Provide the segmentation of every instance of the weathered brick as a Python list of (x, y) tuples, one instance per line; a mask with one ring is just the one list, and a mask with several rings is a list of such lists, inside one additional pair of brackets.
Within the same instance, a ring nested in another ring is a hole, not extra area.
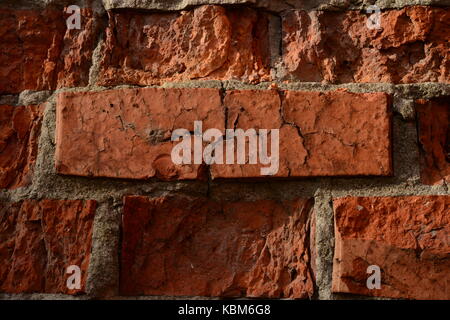
[[(54, 200), (27, 200), (22, 202), (14, 203), (0, 202), (0, 261), (0, 292), (13, 293), (57, 293), (76, 294), (84, 291), (90, 256), (92, 232), (92, 225), (96, 207), (96, 201)], [(78, 290), (69, 290), (65, 284), (70, 275), (66, 274), (67, 266), (78, 265), (82, 272), (82, 288)]]
[[(276, 91), (258, 91), (244, 90), (227, 92), (224, 101), (228, 116), (227, 120), (228, 128), (239, 128), (245, 130), (250, 128), (261, 129), (280, 129), (279, 169), (275, 177), (343, 176), (360, 175), (392, 175), (391, 154), (389, 96), (383, 93), (357, 94), (343, 91), (323, 92), (286, 91), (281, 99)], [(269, 165), (247, 164), (215, 164), (211, 166), (212, 178), (261, 177), (260, 169)]]
[[(409, 197), (390, 197), (344, 198), (334, 200), (336, 240), (333, 273), (333, 291), (384, 297), (418, 299), (450, 299), (450, 196), (411, 196)], [(381, 289), (368, 289), (365, 282), (370, 275), (366, 272), (369, 265), (378, 265), (381, 270)]]
[(126, 89), (96, 92), (69, 92), (60, 94), (57, 105), (57, 125), (56, 168), (59, 173), (72, 175), (143, 179), (155, 177), (166, 180), (203, 178), (204, 166), (198, 164), (186, 165), (175, 165), (171, 158), (172, 147), (179, 142), (171, 142), (172, 130), (183, 128), (193, 132), (195, 120), (203, 121), (203, 129), (216, 128), (223, 131), (225, 121), (219, 91), (215, 89), (166, 89), (146, 88), (144, 89)]
[(124, 198), (123, 232), (121, 272), (121, 295), (188, 295), (195, 296), (308, 298), (313, 294), (313, 282), (310, 268), (309, 233), (312, 201), (299, 199), (291, 201), (216, 202), (205, 198), (165, 197), (151, 199), (137, 196)]
[(450, 181), (450, 96), (437, 99), (429, 100), (420, 100), (416, 101), (416, 107), (418, 115), (418, 129), (421, 158), (421, 178), (423, 183), (431, 185), (444, 183)]
[(97, 38), (101, 25), (100, 17), (89, 8), (81, 8), (81, 29), (67, 29), (64, 35), (61, 55), (57, 64), (57, 88), (70, 87), (85, 86), (89, 84), (89, 73), (92, 62), (92, 54), (97, 42)]
[[(57, 112), (57, 137), (56, 166), (59, 173), (72, 175), (143, 179), (155, 177), (166, 180), (179, 180), (204, 178), (205, 164), (195, 164), (193, 156), (192, 164), (174, 164), (171, 157), (172, 149), (180, 143), (170, 141), (173, 130), (183, 128), (193, 132), (194, 121), (203, 121), (203, 134), (207, 129), (216, 128), (225, 135), (225, 118), (230, 129), (280, 129), (279, 169), (273, 176), (282, 177), (379, 175), (392, 175), (391, 157), (389, 96), (383, 93), (358, 94), (341, 91), (324, 93), (316, 92), (286, 92), (282, 104), (277, 91), (256, 91), (248, 90), (227, 92), (222, 106), (218, 89), (153, 89), (126, 89), (98, 92), (82, 92), (62, 93), (58, 99)], [(261, 158), (254, 164), (237, 164), (238, 147), (232, 164), (226, 164), (226, 141), (223, 146), (224, 164), (213, 163), (210, 167), (212, 178), (254, 178), (263, 176), (261, 169), (271, 166), (261, 163)], [(246, 141), (246, 161), (250, 157)], [(196, 145), (192, 142), (192, 154)], [(203, 141), (203, 151), (207, 143)], [(267, 151), (271, 152), (270, 142)]]
[(4, 105), (0, 107), (0, 188), (14, 188), (26, 186), (31, 182), (33, 168), (37, 155), (38, 142), (42, 118), (43, 106), (21, 106), (17, 107)]
[(450, 82), (450, 61), (449, 30), (450, 12), (447, 8), (439, 8), (417, 6), (381, 12), (381, 29), (369, 29), (366, 25), (369, 15), (357, 11), (337, 12), (315, 11), (292, 11), (283, 16), (283, 34), (284, 62), (288, 76), (301, 81), (323, 81), (336, 83), (363, 82), (410, 83), (421, 82)]
[(100, 85), (111, 86), (121, 84), (132, 84), (141, 85), (158, 84), (162, 82), (195, 79), (236, 79), (251, 82), (269, 80), (268, 21), (265, 15), (248, 8), (234, 9), (211, 5), (207, 5), (179, 13), (140, 13), (135, 11), (109, 12), (109, 25), (103, 50), (99, 80)]
[(16, 93), (26, 90), (49, 90), (65, 86), (83, 86), (88, 84), (89, 69), (98, 25), (94, 20), (94, 15), (90, 9), (82, 9), (82, 30), (67, 30), (64, 11), (52, 8), (48, 8), (42, 11), (34, 10), (22, 10), (0, 9), (0, 37), (2, 41), (2, 49), (0, 53), (0, 93)]

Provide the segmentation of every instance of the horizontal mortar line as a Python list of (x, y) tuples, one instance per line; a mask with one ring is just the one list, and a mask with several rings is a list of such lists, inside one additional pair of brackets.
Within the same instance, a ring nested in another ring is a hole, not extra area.
[(281, 13), (285, 11), (296, 10), (300, 10), (309, 12), (314, 11), (330, 11), (334, 12), (357, 11), (368, 8), (371, 5), (376, 5), (382, 10), (393, 10), (416, 6), (435, 7), (449, 7), (448, 1), (440, 0), (424, 3), (421, 1), (405, 1), (399, 4), (397, 3), (387, 3), (380, 1), (376, 1), (373, 3), (363, 3), (359, 5), (350, 4), (344, 5), (334, 5), (331, 1), (327, 3), (321, 3), (315, 6), (307, 5), (292, 5), (282, 4), (266, 5), (248, 1), (246, 2), (237, 3), (229, 2), (229, 3), (210, 1), (199, 1), (195, 4), (184, 4), (184, 1), (179, 1), (174, 4), (161, 4), (167, 0), (163, 0), (155, 4), (153, 1), (151, 5), (138, 5), (118, 3), (110, 3), (107, 5), (103, 5), (103, 8), (108, 11), (112, 10), (116, 11), (131, 10), (136, 10), (162, 13), (165, 12), (176, 12), (189, 10), (204, 5), (220, 5), (230, 7), (248, 7), (275, 13)]
[[(290, 183), (290, 188), (298, 188), (299, 192), (291, 198), (304, 197), (313, 198), (316, 191), (326, 185), (333, 199), (345, 197), (390, 197), (413, 196), (445, 196), (449, 194), (443, 185), (435, 186), (418, 185), (407, 187), (403, 184), (385, 185), (377, 187), (366, 186), (346, 184), (349, 190), (342, 190), (337, 187), (329, 186), (325, 182), (321, 183), (315, 183), (310, 190), (302, 191), (310, 183), (294, 181)], [(100, 203), (107, 201), (108, 198), (120, 199), (128, 195), (143, 196), (154, 198), (162, 196), (166, 193), (184, 195), (194, 197), (200, 197), (213, 198), (218, 200), (222, 199), (220, 196), (208, 197), (206, 193), (199, 192), (199, 193), (192, 192), (191, 186), (186, 185), (186, 189), (173, 190), (173, 186), (180, 183), (176, 181), (165, 183), (167, 187), (156, 191), (147, 191), (141, 190), (142, 186), (136, 186), (136, 191), (131, 188), (125, 188), (122, 190), (117, 190), (112, 181), (112, 187), (107, 189), (110, 192), (105, 196), (93, 196), (91, 191), (81, 192), (61, 192), (55, 189), (55, 192), (46, 192), (35, 196), (25, 193), (15, 194), (16, 190), (2, 190), (5, 199), (11, 202), (18, 202), (24, 200), (39, 200), (43, 199), (60, 200), (94, 200)], [(266, 181), (261, 186), (261, 192), (268, 188), (277, 188), (273, 181)], [(239, 187), (245, 192), (246, 183), (232, 183), (233, 187)], [(212, 189), (220, 190), (221, 184), (212, 187)], [(229, 199), (228, 192), (223, 199)], [(259, 200), (267, 199), (267, 197), (260, 197)], [(96, 183), (95, 179), (91, 179), (93, 183)], [(135, 181), (138, 183), (144, 183), (141, 181)], [(152, 183), (147, 186), (152, 187)], [(250, 190), (249, 194), (254, 194)], [(156, 182), (155, 184), (160, 184), (160, 182)]]
[[(425, 95), (430, 98), (450, 95), (450, 83), (430, 82), (403, 84), (379, 83), (356, 83), (334, 84), (326, 84), (318, 82), (293, 82), (285, 83), (278, 81), (268, 82), (264, 82), (257, 84), (250, 84), (238, 81), (218, 80), (201, 80), (197, 81), (177, 82), (167, 82), (161, 85), (150, 85), (146, 86), (130, 85), (121, 85), (110, 87), (94, 86), (62, 88), (51, 91), (46, 90), (42, 91), (31, 91), (35, 94), (41, 93), (50, 92), (50, 97), (38, 103), (42, 103), (50, 101), (52, 97), (60, 93), (69, 92), (97, 92), (118, 90), (125, 89), (145, 89), (149, 88), (170, 89), (223, 89), (227, 91), (238, 90), (260, 90), (315, 91), (334, 91), (340, 89), (347, 89), (349, 92), (360, 93), (385, 92), (389, 94), (398, 93), (401, 91), (415, 90), (420, 92), (402, 92), (405, 98), (411, 97), (415, 97), (419, 98)], [(5, 94), (0, 96), (0, 100), (3, 97), (17, 96), (20, 94)], [(428, 91), (436, 91), (430, 93)]]

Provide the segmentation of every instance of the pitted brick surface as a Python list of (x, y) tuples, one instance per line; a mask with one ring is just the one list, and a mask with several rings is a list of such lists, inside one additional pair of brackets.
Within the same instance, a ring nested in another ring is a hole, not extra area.
[[(450, 299), (450, 196), (413, 196), (409, 197), (397, 197), (345, 198), (333, 200), (336, 229), (336, 241), (333, 271), (333, 291), (367, 295), (414, 299)], [(369, 276), (366, 271), (370, 265), (377, 265), (381, 270), (381, 289), (368, 289), (365, 282)]]
[(300, 199), (286, 202), (270, 201), (236, 202), (221, 203), (202, 198), (166, 197), (149, 199), (145, 197), (131, 196), (125, 198), (124, 203), (121, 278), (121, 295), (181, 295), (234, 297), (307, 298), (313, 294), (313, 280), (310, 268), (309, 235), (312, 201)]

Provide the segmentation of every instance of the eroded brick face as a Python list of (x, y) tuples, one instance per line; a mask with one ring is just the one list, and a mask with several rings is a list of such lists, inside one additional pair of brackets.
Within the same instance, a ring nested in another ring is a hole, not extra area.
[[(280, 162), (278, 172), (272, 176), (279, 177), (341, 176), (364, 175), (392, 175), (391, 154), (389, 96), (383, 93), (357, 94), (341, 91), (337, 91), (325, 93), (319, 92), (287, 91), (279, 93), (275, 90), (265, 91), (228, 91), (223, 102), (227, 112), (228, 129), (279, 129), (279, 148)], [(268, 165), (255, 164), (235, 165), (224, 164), (211, 166), (212, 178), (222, 178), (261, 177), (261, 168)]]
[[(92, 233), (92, 225), (96, 207), (96, 201), (60, 200), (27, 200), (22, 202), (14, 203), (0, 202), (0, 257), (2, 262), (0, 266), (0, 292), (13, 293), (57, 293), (76, 294), (84, 291), (90, 256)], [(67, 278), (66, 269), (73, 264), (81, 268), (82, 290), (69, 290), (66, 285)]]
[(416, 107), (418, 114), (418, 130), (421, 158), (421, 178), (423, 183), (431, 185), (440, 184), (450, 181), (450, 97), (442, 97), (444, 98), (429, 100), (422, 100), (416, 101)]
[[(314, 92), (284, 92), (283, 100), (276, 90), (258, 91), (247, 90), (226, 92), (223, 104), (217, 89), (123, 89), (99, 92), (86, 92), (64, 93), (59, 96), (57, 110), (57, 139), (56, 166), (59, 173), (73, 175), (140, 179), (157, 178), (168, 180), (203, 179), (205, 165), (193, 164), (174, 164), (171, 156), (172, 150), (179, 142), (170, 141), (174, 130), (184, 128), (192, 132), (195, 121), (203, 121), (203, 132), (215, 127), (225, 135), (225, 122), (229, 129), (275, 129), (280, 130), (279, 168), (274, 177), (344, 176), (367, 175), (377, 175), (386, 176), (392, 173), (391, 156), (389, 96), (383, 93), (357, 94), (340, 91), (326, 93)], [(237, 164), (237, 154), (231, 164), (210, 164), (211, 178), (261, 178), (261, 168), (269, 166), (259, 162), (255, 164), (248, 164), (249, 145), (247, 140), (245, 164)], [(196, 145), (191, 143), (193, 153)]]
[(164, 13), (110, 12), (105, 44), (103, 49), (99, 82), (101, 85), (110, 86), (121, 84), (131, 84), (142, 85), (159, 84), (165, 81), (171, 81), (197, 79), (234, 79), (249, 82), (269, 80), (268, 19), (264, 14), (248, 8), (234, 9), (211, 5), (206, 5), (180, 13)]
[(93, 48), (95, 44), (98, 25), (94, 20), (94, 15), (90, 9), (82, 9), (82, 28), (78, 30), (67, 30), (65, 20), (66, 16), (62, 10), (48, 8), (44, 10), (22, 10), (0, 9), (0, 37), (2, 41), (2, 49), (0, 53), (0, 93), (18, 93), (24, 90), (52, 90), (58, 87), (73, 86), (83, 86), (88, 84), (89, 70)]
[(313, 292), (312, 272), (310, 268), (309, 233), (312, 201), (299, 199), (291, 201), (217, 202), (204, 198), (164, 197), (152, 199), (137, 196), (124, 198), (123, 233), (121, 264), (121, 293), (125, 295), (180, 295), (236, 297), (309, 298)]
[(40, 130), (44, 105), (38, 106), (10, 106), (4, 105), (0, 107), (0, 188), (15, 188), (29, 185), (31, 181), (34, 165), (36, 161)]
[[(403, 197), (343, 198), (334, 200), (336, 243), (333, 270), (333, 291), (374, 296), (415, 299), (450, 299), (450, 196), (411, 196)], [(367, 289), (366, 282), (368, 276), (367, 267), (375, 265), (381, 268), (381, 289)]]
[(58, 172), (63, 174), (87, 176), (138, 179), (146, 179), (156, 177), (163, 180), (204, 179), (204, 167), (198, 164), (184, 165), (175, 165), (171, 158), (172, 148), (178, 143), (171, 141), (172, 131), (183, 127), (193, 133), (195, 120), (203, 121), (203, 129), (213, 128), (224, 129), (224, 116), (221, 105), (219, 89), (150, 89), (115, 90), (99, 92), (64, 93), (59, 96), (57, 110), (57, 134), (56, 167)]
[(381, 29), (370, 29), (366, 26), (368, 15), (358, 11), (336, 12), (312, 11), (308, 13), (304, 11), (292, 11), (283, 16), (283, 47), (285, 53), (283, 59), (288, 76), (300, 81), (323, 81), (335, 83), (368, 82), (400, 83), (431, 82), (450, 82), (450, 59), (449, 32), (450, 11), (445, 8), (437, 8), (416, 6), (382, 12), (381, 17)]

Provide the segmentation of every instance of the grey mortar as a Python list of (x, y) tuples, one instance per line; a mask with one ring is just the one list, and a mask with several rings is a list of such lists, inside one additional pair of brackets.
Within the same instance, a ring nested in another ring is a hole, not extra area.
[(120, 236), (121, 214), (118, 202), (113, 199), (102, 203), (96, 210), (93, 228), (92, 245), (91, 256), (89, 264), (88, 275), (86, 286), (86, 292), (91, 297), (103, 297), (101, 298), (116, 296), (119, 294), (119, 272)]
[(240, 5), (244, 4), (277, 12), (292, 9), (317, 10), (360, 10), (366, 8), (371, 5), (376, 5), (382, 9), (393, 9), (402, 8), (408, 6), (419, 5), (450, 6), (450, 0), (380, 0), (376, 1), (372, 0), (302, 0), (102, 0), (106, 10), (115, 9), (135, 8), (140, 9), (168, 11), (173, 11), (184, 10), (194, 6), (209, 4), (228, 5)]

